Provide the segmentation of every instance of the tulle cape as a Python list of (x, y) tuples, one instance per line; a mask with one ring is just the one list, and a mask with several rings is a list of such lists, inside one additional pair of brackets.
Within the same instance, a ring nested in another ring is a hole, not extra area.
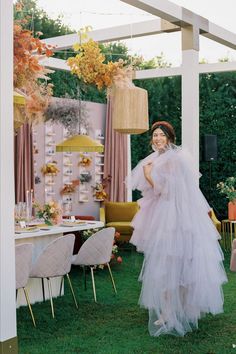
[[(198, 185), (199, 172), (194, 169), (194, 165), (189, 154), (181, 148), (171, 144), (164, 153), (155, 152), (140, 162), (132, 172), (132, 188), (140, 190), (143, 196), (138, 202), (140, 207), (132, 222), (134, 231), (130, 242), (136, 246), (137, 250), (144, 253), (144, 261), (141, 273), (139, 278), (142, 282), (142, 288), (139, 301), (140, 305), (149, 310), (149, 331), (151, 335), (157, 336), (163, 333), (182, 335), (198, 326), (198, 320), (206, 313), (216, 314), (223, 312), (223, 294), (221, 286), (227, 280), (222, 263), (223, 255), (218, 242), (220, 236), (210, 218), (208, 214), (210, 207), (201, 192)], [(155, 187), (150, 185), (144, 177), (143, 166), (151, 161), (153, 165), (151, 176)], [(163, 317), (162, 324), (155, 322)]]

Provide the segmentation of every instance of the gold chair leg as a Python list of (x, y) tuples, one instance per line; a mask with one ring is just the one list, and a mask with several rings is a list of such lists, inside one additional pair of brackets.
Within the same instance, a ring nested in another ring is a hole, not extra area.
[(78, 309), (78, 306), (76, 298), (74, 292), (72, 284), (70, 279), (69, 274), (66, 274), (70, 288), (74, 301), (77, 309)]
[(116, 294), (117, 294), (117, 291), (113, 276), (111, 270), (109, 263), (107, 263), (108, 268), (110, 276), (112, 282), (113, 288)]
[(94, 301), (97, 302), (96, 292), (95, 283), (93, 269), (93, 267), (90, 267), (92, 280), (93, 291), (94, 297)]
[(24, 292), (25, 296), (28, 306), (31, 316), (34, 327), (36, 327), (36, 325), (33, 313), (29, 299), (28, 293), (25, 287), (23, 287)]
[(49, 292), (50, 300), (51, 305), (52, 317), (55, 318), (54, 309), (52, 295), (52, 291), (51, 282), (50, 278), (47, 278), (48, 282), (48, 288)]

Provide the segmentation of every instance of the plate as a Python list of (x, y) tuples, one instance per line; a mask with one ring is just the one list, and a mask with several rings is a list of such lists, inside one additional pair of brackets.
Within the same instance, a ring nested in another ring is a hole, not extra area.
[(62, 226), (75, 227), (79, 225), (84, 225), (87, 223), (83, 221), (76, 221), (74, 222), (64, 222), (61, 224), (59, 225)]
[(32, 228), (21, 228), (21, 229), (19, 228), (15, 229), (15, 233), (33, 233), (39, 231), (39, 229), (34, 227), (30, 227)]

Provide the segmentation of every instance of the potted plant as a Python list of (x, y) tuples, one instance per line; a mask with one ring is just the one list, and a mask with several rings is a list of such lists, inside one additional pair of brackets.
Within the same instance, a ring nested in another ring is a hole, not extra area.
[(224, 182), (220, 182), (217, 184), (217, 188), (221, 194), (227, 195), (226, 196), (226, 198), (229, 199), (228, 208), (228, 219), (231, 220), (236, 220), (236, 177), (232, 176), (227, 178), (226, 179)]

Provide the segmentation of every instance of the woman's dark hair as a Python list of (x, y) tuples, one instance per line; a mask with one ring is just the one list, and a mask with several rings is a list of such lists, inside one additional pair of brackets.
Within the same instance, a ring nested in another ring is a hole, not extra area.
[(176, 137), (174, 129), (172, 125), (166, 121), (158, 121), (154, 123), (151, 128), (151, 133), (152, 135), (154, 131), (159, 128), (160, 129), (161, 129), (167, 138), (168, 138), (171, 143), (175, 143), (175, 139)]

